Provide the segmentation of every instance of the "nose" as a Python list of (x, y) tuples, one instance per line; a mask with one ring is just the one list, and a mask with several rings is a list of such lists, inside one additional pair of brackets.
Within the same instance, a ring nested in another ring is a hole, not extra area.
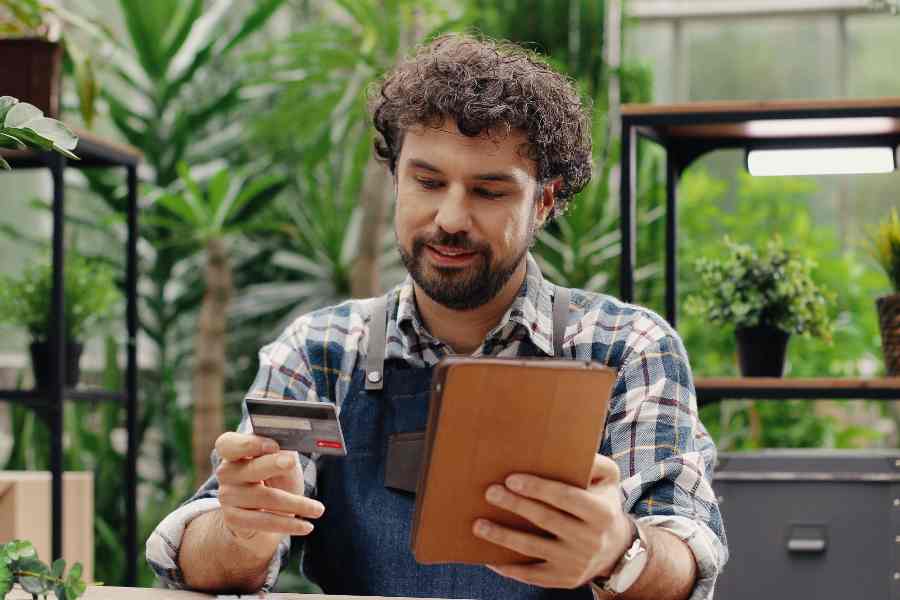
[(466, 195), (464, 186), (451, 186), (444, 197), (441, 201), (435, 216), (435, 224), (449, 234), (454, 234), (460, 232), (468, 231), (471, 226), (471, 218), (470, 209)]

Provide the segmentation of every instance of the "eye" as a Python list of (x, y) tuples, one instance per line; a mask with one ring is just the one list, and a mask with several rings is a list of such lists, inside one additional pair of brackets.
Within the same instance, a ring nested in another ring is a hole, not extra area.
[(431, 190), (440, 188), (443, 184), (442, 182), (432, 179), (420, 177), (416, 177), (415, 179), (422, 188)]
[(483, 197), (495, 199), (500, 198), (506, 195), (505, 193), (492, 191), (484, 188), (474, 188), (475, 193)]

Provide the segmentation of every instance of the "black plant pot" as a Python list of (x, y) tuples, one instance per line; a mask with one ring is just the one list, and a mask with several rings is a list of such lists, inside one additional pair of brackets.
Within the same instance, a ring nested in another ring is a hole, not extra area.
[[(34, 378), (37, 389), (45, 389), (50, 388), (52, 363), (50, 352), (50, 346), (48, 342), (32, 342), (30, 348)], [(80, 376), (80, 359), (83, 349), (83, 344), (75, 342), (67, 342), (65, 355), (66, 365), (65, 387), (74, 387), (78, 383)]]
[(786, 352), (790, 334), (777, 328), (766, 326), (740, 328), (736, 330), (737, 347), (740, 369), (743, 376), (748, 377), (781, 377), (783, 374)]

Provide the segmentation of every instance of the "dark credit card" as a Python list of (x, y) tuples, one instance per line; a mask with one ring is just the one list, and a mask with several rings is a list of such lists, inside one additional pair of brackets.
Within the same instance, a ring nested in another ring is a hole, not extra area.
[(275, 440), (282, 450), (294, 450), (306, 454), (314, 453), (345, 456), (347, 453), (335, 405), (330, 403), (256, 398), (248, 396), (245, 400), (254, 434)]

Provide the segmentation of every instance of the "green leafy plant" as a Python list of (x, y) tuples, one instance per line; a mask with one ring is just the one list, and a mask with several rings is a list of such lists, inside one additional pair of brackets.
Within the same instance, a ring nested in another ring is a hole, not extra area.
[[(67, 341), (81, 340), (90, 327), (107, 315), (119, 296), (111, 268), (71, 253), (66, 259), (64, 276), (65, 282), (65, 337)], [(52, 293), (52, 267), (48, 261), (28, 265), (20, 277), (0, 276), (0, 323), (12, 324), (25, 326), (34, 341), (45, 341), (48, 335)]]
[(53, 42), (59, 41), (67, 54), (73, 68), (81, 115), (88, 128), (92, 126), (96, 113), (96, 101), (99, 91), (99, 85), (94, 68), (94, 60), (91, 52), (84, 52), (83, 45), (75, 43), (72, 35), (63, 35), (63, 29), (77, 30), (89, 36), (93, 45), (109, 36), (109, 32), (95, 22), (65, 8), (57, 4), (51, 4), (42, 0), (3, 0), (0, 5), (0, 37), (38, 37)]
[(877, 226), (871, 236), (871, 252), (890, 280), (895, 292), (900, 293), (900, 218), (896, 209), (893, 209), (889, 217)]
[(714, 323), (733, 326), (737, 328), (771, 326), (786, 332), (821, 337), (830, 341), (832, 326), (826, 303), (833, 295), (817, 286), (810, 274), (815, 262), (800, 257), (785, 247), (780, 237), (776, 237), (768, 242), (762, 251), (758, 252), (748, 245), (739, 244), (726, 237), (724, 241), (729, 253), (719, 260), (700, 258), (695, 265), (704, 293), (689, 296), (686, 306), (687, 310)]
[[(40, 109), (10, 96), (0, 96), (0, 148), (15, 148), (23, 146), (38, 150), (55, 151), (69, 158), (79, 160), (71, 151), (77, 146), (78, 138), (60, 121), (46, 117)], [(10, 169), (9, 163), (0, 155), (0, 169)]]
[(54, 593), (57, 600), (74, 600), (83, 595), (86, 589), (86, 583), (81, 579), (82, 567), (81, 563), (75, 563), (65, 576), (66, 561), (59, 558), (49, 567), (39, 559), (31, 542), (20, 540), (14, 540), (0, 546), (0, 597), (5, 597), (16, 583), (37, 600), (39, 595), (46, 599), (49, 593)]

